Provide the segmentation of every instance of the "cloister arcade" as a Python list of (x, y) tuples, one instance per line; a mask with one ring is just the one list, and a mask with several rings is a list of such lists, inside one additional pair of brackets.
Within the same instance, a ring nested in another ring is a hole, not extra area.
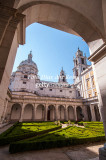
[[(10, 122), (21, 121), (53, 121), (57, 120), (64, 121), (68, 120), (75, 121), (79, 121), (84, 120), (85, 117), (88, 117), (88, 120), (90, 120), (92, 119), (92, 117), (90, 117), (91, 119), (89, 119), (89, 113), (84, 113), (84, 111), (83, 106), (79, 106), (63, 105), (52, 105), (38, 104), (26, 104), (23, 106), (19, 103), (13, 103), (11, 107), (11, 115), (9, 120)], [(94, 108), (96, 107), (95, 112), (95, 117), (98, 117), (99, 112), (98, 107), (99, 106), (95, 105)], [(94, 120), (100, 121), (100, 119), (96, 119)], [(85, 115), (86, 114), (88, 115)]]

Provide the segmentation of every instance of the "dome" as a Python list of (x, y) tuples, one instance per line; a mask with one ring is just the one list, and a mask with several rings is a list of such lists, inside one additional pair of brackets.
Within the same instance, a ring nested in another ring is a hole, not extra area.
[(32, 53), (30, 52), (29, 56), (28, 54), (28, 59), (24, 61), (22, 61), (18, 67), (18, 71), (21, 70), (21, 71), (24, 70), (24, 65), (26, 67), (30, 67), (28, 68), (33, 69), (37, 74), (38, 70), (36, 63), (32, 61)]

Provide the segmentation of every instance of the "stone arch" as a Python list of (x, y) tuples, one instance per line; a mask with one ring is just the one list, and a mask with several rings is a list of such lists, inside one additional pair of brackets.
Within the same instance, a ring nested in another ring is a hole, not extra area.
[[(43, 0), (42, 2), (34, 1), (32, 2), (30, 1), (18, 6), (18, 10), (25, 15), (26, 15), (26, 24), (27, 26), (35, 22), (38, 22), (54, 28), (68, 32), (72, 34), (79, 35), (85, 39), (87, 43), (101, 38), (99, 37), (102, 37), (102, 29), (100, 32), (99, 28), (97, 31), (97, 25), (96, 27), (94, 21), (90, 21), (85, 14), (83, 14), (77, 11), (75, 7), (63, 5), (53, 0), (49, 2), (50, 1), (45, 1)], [(86, 31), (84, 31), (84, 28), (86, 28)], [(91, 40), (89, 42), (89, 39), (93, 39)], [(89, 36), (93, 34), (93, 36)]]
[(48, 107), (47, 116), (47, 120), (50, 121), (54, 121), (56, 119), (56, 115), (55, 106), (53, 105), (49, 105)]
[(58, 113), (59, 117), (58, 115), (59, 119), (60, 120), (62, 121), (65, 120), (65, 109), (63, 105), (60, 105), (58, 108)]
[(33, 118), (33, 105), (31, 104), (27, 104), (24, 109), (23, 117), (23, 121), (31, 121)]
[(36, 120), (39, 121), (44, 121), (45, 115), (45, 108), (43, 104), (39, 104), (37, 107), (36, 112)]
[(79, 105), (76, 109), (77, 115), (77, 121), (82, 121), (84, 117), (82, 110), (82, 109)]
[(92, 120), (91, 109), (90, 111), (90, 106), (88, 104), (87, 109), (88, 121), (91, 121)]
[(68, 106), (67, 110), (68, 114), (68, 120), (75, 120), (75, 116), (74, 109), (72, 106)]
[(22, 107), (21, 106), (19, 103), (16, 103), (12, 105), (11, 112), (11, 118), (10, 116), (11, 121), (19, 121), (21, 114)]
[(95, 105), (94, 108), (96, 121), (100, 121), (100, 115), (98, 105)]

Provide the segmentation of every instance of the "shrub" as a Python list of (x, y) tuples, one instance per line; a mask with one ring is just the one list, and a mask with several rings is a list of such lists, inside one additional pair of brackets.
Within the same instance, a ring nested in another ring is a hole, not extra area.
[[(32, 137), (43, 134), (47, 133), (51, 131), (57, 130), (61, 128), (61, 126), (55, 126), (55, 125), (51, 127), (48, 129), (46, 129), (48, 128), (44, 126), (40, 132), (39, 128), (41, 127), (39, 127), (37, 132), (33, 131), (29, 132), (31, 131), (24, 133), (26, 132), (24, 132), (20, 134), (19, 133), (17, 127), (20, 126), (20, 123), (17, 123), (11, 127), (6, 131), (0, 135), (0, 146), (8, 144), (12, 142), (18, 141), (21, 140)], [(16, 133), (12, 132), (14, 133), (11, 132), (16, 128), (16, 132), (15, 130)]]
[(81, 128), (73, 126), (74, 127), (68, 127), (64, 129), (59, 129), (61, 130), (51, 132), (47, 134), (45, 134), (41, 136), (35, 137), (25, 140), (10, 144), (9, 151), (10, 153), (14, 153), (23, 151), (34, 150), (45, 149), (59, 147), (74, 145), (79, 144), (87, 143), (96, 142), (100, 141), (105, 140), (105, 135), (102, 129), (97, 131), (92, 129), (92, 127), (90, 128)]

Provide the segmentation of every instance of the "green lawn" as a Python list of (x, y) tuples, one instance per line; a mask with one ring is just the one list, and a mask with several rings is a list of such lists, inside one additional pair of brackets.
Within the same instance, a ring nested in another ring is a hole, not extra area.
[(11, 144), (10, 145), (10, 150), (9, 148), (10, 153), (20, 152), (21, 151), (34, 150), (50, 148), (59, 147), (68, 146), (77, 144), (81, 144), (91, 142), (95, 142), (103, 140), (105, 140), (105, 135), (103, 125), (103, 123), (99, 122), (83, 122), (85, 126), (85, 128), (78, 127), (74, 126), (70, 126), (64, 129), (61, 129), (56, 131), (50, 132), (41, 136), (37, 137), (35, 137), (25, 140), (21, 141)]

